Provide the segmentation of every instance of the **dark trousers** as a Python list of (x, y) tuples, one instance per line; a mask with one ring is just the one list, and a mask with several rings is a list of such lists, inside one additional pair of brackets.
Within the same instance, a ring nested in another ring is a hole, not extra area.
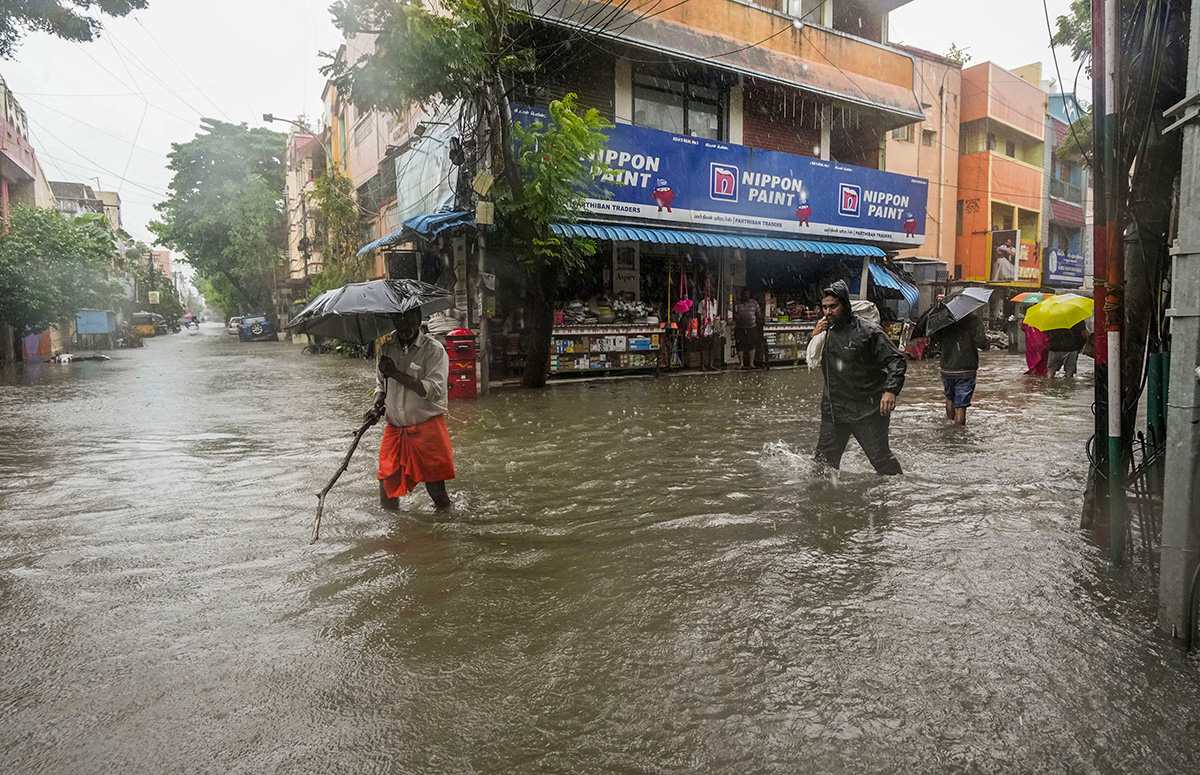
[(837, 423), (822, 417), (817, 448), (814, 454), (814, 461), (837, 470), (850, 437), (855, 437), (878, 474), (893, 475), (902, 473), (900, 464), (890, 450), (888, 436), (890, 419), (881, 415), (875, 415), (866, 419), (850, 423)]

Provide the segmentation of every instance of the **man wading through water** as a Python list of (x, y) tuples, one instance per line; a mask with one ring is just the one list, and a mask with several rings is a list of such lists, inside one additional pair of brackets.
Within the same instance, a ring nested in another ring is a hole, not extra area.
[(850, 436), (854, 436), (879, 474), (902, 474), (900, 464), (890, 450), (888, 439), (890, 417), (905, 379), (906, 361), (881, 328), (851, 312), (848, 286), (840, 279), (824, 290), (821, 306), (824, 317), (815, 327), (813, 336), (826, 332), (822, 362), (824, 385), (821, 407), (821, 427), (814, 461), (837, 470)]
[(447, 405), (448, 354), (442, 346), (421, 332), (421, 314), (419, 308), (392, 317), (397, 329), (393, 338), (378, 348), (375, 407), (367, 413), (385, 417), (386, 425), (380, 451), (378, 474), (381, 506), (389, 510), (398, 510), (398, 497), (406, 495), (422, 481), (438, 510), (450, 507), (445, 481), (455, 477), (451, 445), (445, 420)]

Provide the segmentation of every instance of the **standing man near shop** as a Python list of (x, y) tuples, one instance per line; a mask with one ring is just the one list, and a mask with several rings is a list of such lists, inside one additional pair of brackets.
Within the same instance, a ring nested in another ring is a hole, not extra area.
[(764, 320), (762, 308), (750, 295), (748, 289), (743, 289), (734, 308), (734, 335), (736, 346), (739, 353), (742, 370), (754, 369), (755, 355), (758, 349), (760, 327)]
[(452, 450), (446, 422), (449, 363), (448, 355), (444, 347), (421, 331), (421, 311), (417, 308), (392, 317), (396, 328), (393, 338), (380, 346), (378, 352), (375, 398), (375, 408), (367, 413), (385, 417), (386, 425), (380, 450), (378, 474), (381, 506), (388, 510), (398, 510), (398, 497), (406, 495), (423, 481), (438, 511), (450, 507), (445, 481), (455, 477)]
[(902, 474), (901, 466), (891, 451), (888, 438), (890, 418), (905, 380), (906, 360), (882, 329), (852, 312), (848, 287), (844, 281), (838, 280), (822, 292), (821, 310), (824, 316), (816, 325), (813, 335), (826, 333), (821, 365), (824, 378), (819, 436), (814, 461), (837, 470), (849, 438), (854, 436), (878, 473), (888, 475)]
[(941, 373), (946, 403), (946, 417), (962, 427), (966, 424), (966, 410), (970, 405), (976, 385), (976, 377), (979, 361), (978, 352), (987, 348), (988, 343), (983, 324), (976, 311), (948, 326), (938, 330), (929, 338), (941, 348)]

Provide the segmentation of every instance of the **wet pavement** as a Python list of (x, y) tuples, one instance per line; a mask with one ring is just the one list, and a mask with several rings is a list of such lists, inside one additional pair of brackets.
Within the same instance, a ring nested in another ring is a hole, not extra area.
[(944, 421), (936, 362), (912, 363), (891, 435), (906, 476), (882, 480), (852, 443), (837, 488), (813, 473), (807, 459), (818, 428), (819, 377), (803, 369), (574, 384), (538, 392), (506, 391), (450, 410), (458, 473), (452, 513), (436, 517), (424, 492), (402, 502), (399, 516), (379, 511), (373, 465), (380, 432), (373, 430), (328, 500), (321, 542), (307, 545), (318, 492), (340, 463), (372, 389), (370, 363), (310, 355), (287, 343), (241, 344), (212, 324), (200, 334), (161, 337), (105, 363), (27, 364), (0, 373), (0, 773), (487, 773), (1200, 772), (1200, 666), (1154, 636), (1154, 588), (1109, 568), (1078, 527), (1091, 401), (1090, 360), (1076, 382), (1024, 378), (1018, 357), (987, 353), (966, 430)]

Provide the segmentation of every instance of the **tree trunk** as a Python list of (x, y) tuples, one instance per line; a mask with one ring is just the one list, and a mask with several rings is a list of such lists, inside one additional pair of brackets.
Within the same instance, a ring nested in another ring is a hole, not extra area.
[(529, 270), (530, 313), (527, 318), (526, 349), (526, 358), (522, 384), (523, 388), (540, 388), (545, 386), (547, 377), (554, 316), (554, 296), (557, 284), (557, 267), (543, 260)]

